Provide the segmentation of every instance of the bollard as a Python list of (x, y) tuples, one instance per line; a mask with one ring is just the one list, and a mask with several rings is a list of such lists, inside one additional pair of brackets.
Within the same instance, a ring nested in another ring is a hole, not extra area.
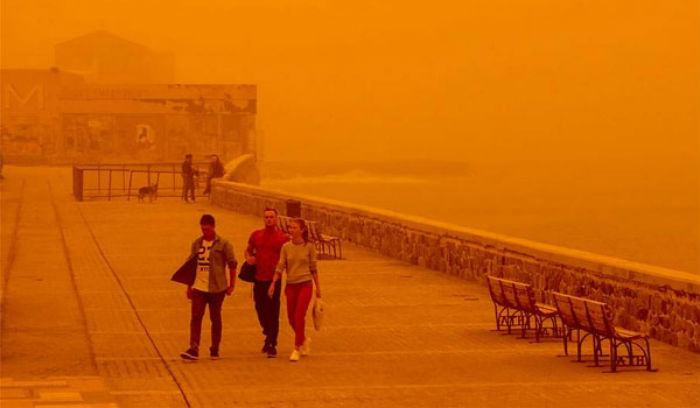
[(77, 201), (83, 201), (83, 169), (73, 166), (73, 190), (74, 196)]

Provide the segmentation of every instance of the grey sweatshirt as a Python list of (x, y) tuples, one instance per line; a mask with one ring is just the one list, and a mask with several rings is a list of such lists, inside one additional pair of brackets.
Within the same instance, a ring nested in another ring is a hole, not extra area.
[(286, 270), (287, 276), (287, 283), (291, 284), (307, 282), (313, 279), (311, 273), (317, 273), (317, 255), (314, 247), (312, 243), (298, 244), (289, 241), (282, 246), (279, 262), (276, 268), (276, 273), (280, 274)]

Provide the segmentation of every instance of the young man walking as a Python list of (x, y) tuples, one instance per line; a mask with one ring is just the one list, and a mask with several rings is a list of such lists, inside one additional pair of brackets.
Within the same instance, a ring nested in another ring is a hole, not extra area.
[(253, 232), (249, 239), (245, 255), (247, 263), (256, 266), (256, 273), (254, 287), (254, 299), (257, 316), (265, 338), (262, 352), (267, 354), (268, 358), (274, 358), (277, 354), (276, 348), (279, 329), (280, 295), (281, 291), (281, 282), (275, 282), (272, 296), (268, 296), (268, 291), (271, 285), (276, 267), (279, 259), (282, 246), (289, 238), (277, 228), (277, 209), (267, 208), (263, 211), (264, 228)]
[[(196, 361), (199, 357), (199, 350), (202, 321), (207, 304), (211, 321), (211, 338), (210, 357), (218, 360), (222, 329), (222, 318), (221, 314), (222, 304), (225, 296), (230, 296), (234, 291), (236, 279), (235, 273), (237, 264), (232, 245), (225, 239), (216, 234), (214, 216), (205, 213), (200, 220), (202, 235), (193, 242), (191, 248), (191, 255), (197, 257), (197, 267), (194, 285), (187, 287), (187, 298), (191, 300), (190, 347), (180, 355), (184, 359)], [(229, 276), (226, 275), (226, 265), (229, 269)]]

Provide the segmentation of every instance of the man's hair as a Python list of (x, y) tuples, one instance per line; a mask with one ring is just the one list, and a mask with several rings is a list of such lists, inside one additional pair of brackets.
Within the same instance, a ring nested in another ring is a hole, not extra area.
[(192, 154), (187, 154), (186, 153), (185, 158), (192, 158)]
[(200, 225), (215, 225), (215, 220), (213, 216), (209, 214), (204, 214), (200, 219)]
[(270, 207), (265, 207), (265, 210), (264, 208), (263, 213), (266, 212), (271, 211), (275, 213), (275, 215), (278, 215), (278, 210), (274, 208)]

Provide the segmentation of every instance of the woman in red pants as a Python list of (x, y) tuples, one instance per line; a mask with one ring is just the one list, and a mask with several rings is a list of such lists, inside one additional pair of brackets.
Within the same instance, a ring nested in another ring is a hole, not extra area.
[[(287, 299), (287, 308), (288, 320), (295, 333), (295, 343), (294, 350), (289, 357), (291, 361), (298, 361), (301, 355), (307, 355), (310, 351), (310, 340), (305, 335), (305, 318), (312, 296), (314, 283), (316, 287), (316, 297), (320, 299), (321, 295), (317, 270), (317, 256), (314, 246), (308, 242), (308, 233), (304, 219), (293, 219), (290, 224), (288, 230), (293, 239), (282, 246), (279, 262), (273, 278), (273, 284), (269, 287), (274, 290), (276, 282), (281, 279), (281, 275), (286, 269), (287, 279), (286, 277), (285, 295)], [(269, 296), (273, 295), (273, 291), (268, 291)]]

